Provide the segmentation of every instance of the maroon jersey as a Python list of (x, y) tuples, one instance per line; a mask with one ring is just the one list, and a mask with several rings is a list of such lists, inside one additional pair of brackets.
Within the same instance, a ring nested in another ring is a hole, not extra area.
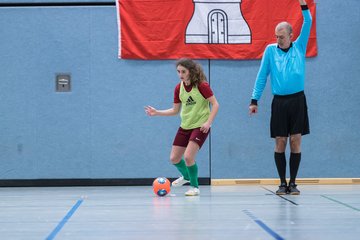
[[(200, 92), (205, 99), (209, 99), (208, 98), (213, 96), (213, 93), (208, 82), (204, 81), (200, 83), (199, 82), (198, 88)], [(174, 93), (174, 103), (181, 103), (179, 96), (180, 92), (180, 83), (176, 85)], [(185, 89), (188, 93), (189, 92), (192, 90), (192, 86), (187, 86), (184, 84)]]

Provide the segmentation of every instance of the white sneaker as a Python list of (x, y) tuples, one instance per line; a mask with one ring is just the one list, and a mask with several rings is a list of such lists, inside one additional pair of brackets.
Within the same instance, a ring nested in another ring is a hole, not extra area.
[(178, 187), (182, 186), (187, 183), (189, 183), (189, 180), (184, 179), (184, 178), (182, 175), (181, 177), (177, 179), (172, 182), (172, 187)]
[(193, 187), (191, 186), (189, 190), (185, 193), (185, 196), (197, 196), (201, 193), (200, 192), (199, 188)]

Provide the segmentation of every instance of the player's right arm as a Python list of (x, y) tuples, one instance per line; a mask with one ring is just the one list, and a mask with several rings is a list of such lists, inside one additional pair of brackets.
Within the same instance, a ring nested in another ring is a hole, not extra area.
[(147, 106), (145, 107), (145, 111), (148, 116), (173, 116), (178, 114), (180, 110), (181, 106), (181, 103), (174, 103), (172, 108), (171, 108), (164, 110), (158, 110), (151, 106)]

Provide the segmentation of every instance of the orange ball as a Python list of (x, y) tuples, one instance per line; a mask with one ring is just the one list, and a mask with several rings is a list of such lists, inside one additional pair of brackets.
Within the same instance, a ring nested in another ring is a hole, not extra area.
[(167, 178), (163, 177), (157, 177), (153, 182), (153, 190), (155, 194), (162, 197), (163, 196), (168, 195), (166, 194), (170, 193), (170, 182)]

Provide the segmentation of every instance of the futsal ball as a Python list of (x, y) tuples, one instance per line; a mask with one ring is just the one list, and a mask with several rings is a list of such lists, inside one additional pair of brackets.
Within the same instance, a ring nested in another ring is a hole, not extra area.
[(155, 194), (162, 197), (163, 196), (168, 195), (166, 194), (170, 193), (170, 182), (167, 178), (163, 177), (157, 177), (153, 182), (153, 190)]

